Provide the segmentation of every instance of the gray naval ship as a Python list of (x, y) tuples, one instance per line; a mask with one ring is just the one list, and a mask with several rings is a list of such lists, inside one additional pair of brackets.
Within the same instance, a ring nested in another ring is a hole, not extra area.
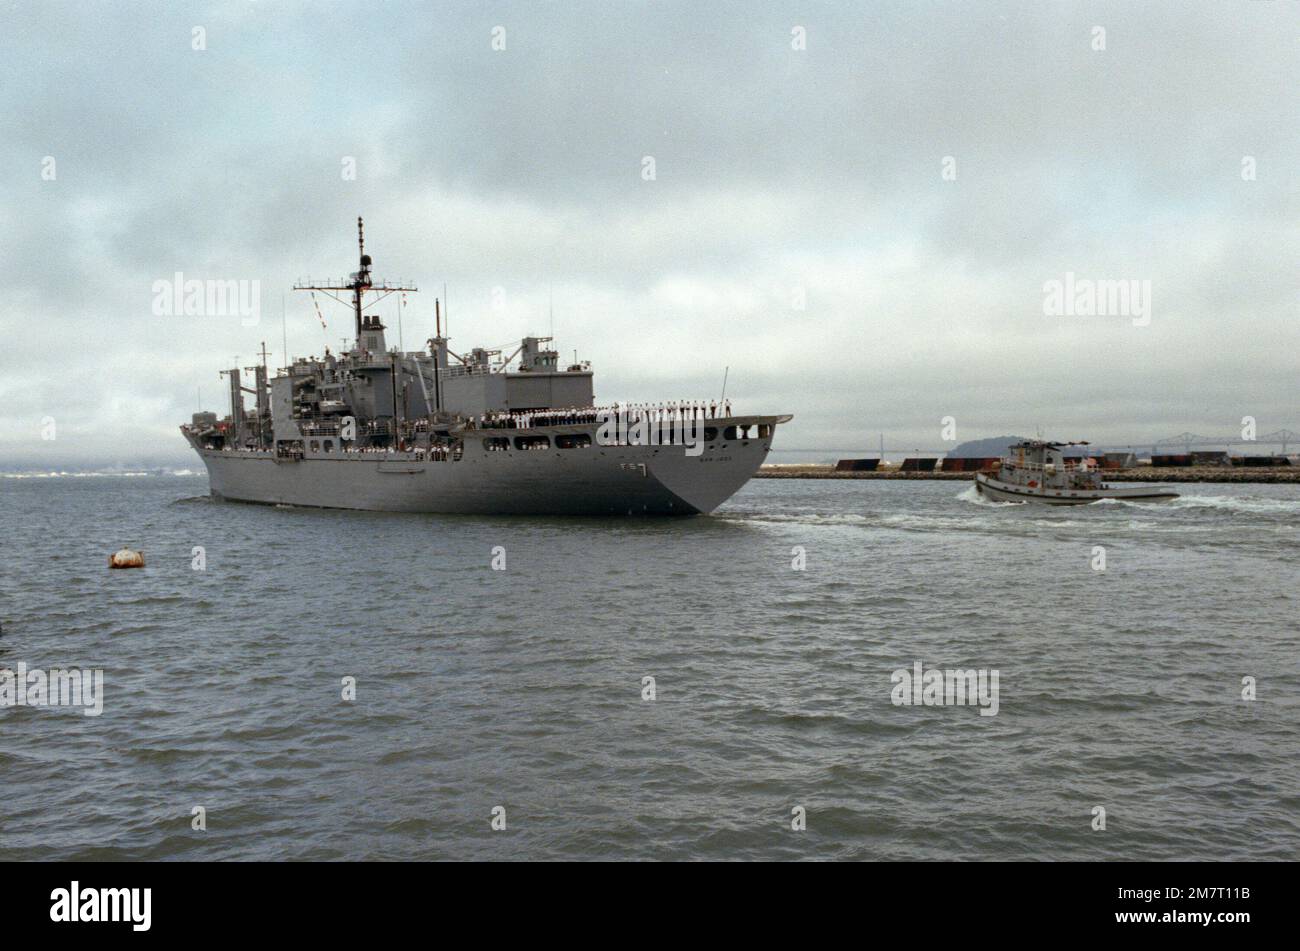
[(212, 496), (245, 502), (367, 510), (471, 514), (688, 515), (711, 512), (754, 476), (770, 449), (775, 427), (792, 416), (732, 416), (729, 401), (596, 406), (591, 365), (578, 362), (562, 367), (549, 337), (528, 337), (510, 354), (475, 347), (464, 355), (453, 353), (443, 332), (441, 308), (435, 300), (435, 332), (426, 351), (404, 352), (388, 347), (381, 319), (365, 311), (391, 294), (415, 291), (413, 286), (372, 280), (361, 218), (358, 222), (359, 268), (346, 281), (294, 285), (294, 289), (321, 293), (351, 306), (355, 321), (354, 345), (347, 353), (297, 359), (270, 377), (263, 343), (261, 365), (251, 367), (253, 387), (245, 386), (238, 366), (221, 372), (229, 378), (230, 414), (221, 420), (213, 412), (198, 412), (180, 430), (207, 467)]

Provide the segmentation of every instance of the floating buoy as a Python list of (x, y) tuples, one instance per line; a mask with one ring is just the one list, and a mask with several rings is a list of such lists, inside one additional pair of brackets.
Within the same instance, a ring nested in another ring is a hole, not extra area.
[(109, 556), (109, 569), (141, 568), (145, 566), (143, 551), (135, 551), (124, 546), (120, 550)]

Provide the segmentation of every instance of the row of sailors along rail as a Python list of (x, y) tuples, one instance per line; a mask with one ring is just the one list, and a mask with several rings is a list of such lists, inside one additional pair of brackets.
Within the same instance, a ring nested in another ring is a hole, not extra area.
[(578, 425), (605, 421), (615, 417), (624, 418), (630, 422), (667, 423), (718, 418), (720, 411), (723, 418), (731, 416), (731, 400), (718, 401), (677, 401), (655, 404), (630, 403), (601, 408), (580, 408), (552, 409), (518, 412), (501, 412), (482, 414), (470, 421), (478, 428), (491, 429), (526, 429), (543, 426)]

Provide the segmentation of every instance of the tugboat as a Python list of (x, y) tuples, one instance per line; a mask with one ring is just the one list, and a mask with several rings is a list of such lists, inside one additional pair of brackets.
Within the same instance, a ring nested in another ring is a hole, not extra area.
[(1133, 485), (1120, 487), (1103, 484), (1097, 471), (1088, 465), (1086, 457), (1077, 464), (1064, 459), (1063, 447), (1088, 443), (1056, 443), (1037, 440), (1028, 440), (1008, 447), (1011, 453), (990, 470), (977, 473), (974, 483), (979, 494), (994, 501), (1065, 505), (1080, 505), (1107, 499), (1135, 502), (1166, 502), (1180, 497), (1166, 486)]

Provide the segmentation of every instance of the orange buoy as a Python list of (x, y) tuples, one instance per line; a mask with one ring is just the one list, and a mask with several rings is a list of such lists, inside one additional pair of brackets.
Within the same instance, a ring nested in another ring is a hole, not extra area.
[(143, 552), (132, 550), (123, 545), (123, 548), (109, 556), (109, 569), (143, 568), (145, 565)]

